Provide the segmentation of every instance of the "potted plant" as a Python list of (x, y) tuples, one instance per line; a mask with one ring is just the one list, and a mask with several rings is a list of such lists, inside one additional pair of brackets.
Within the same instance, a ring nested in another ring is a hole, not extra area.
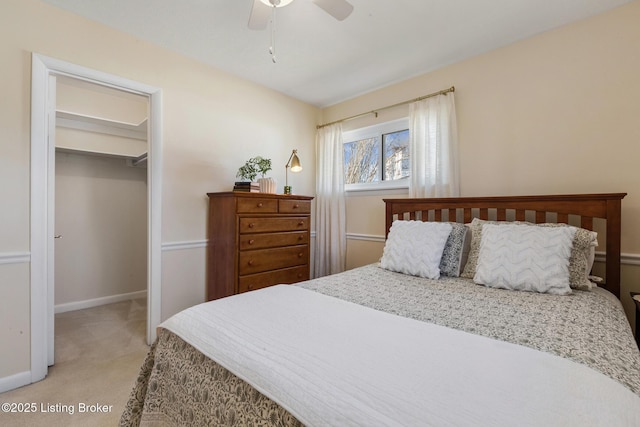
[(267, 193), (276, 193), (276, 183), (274, 179), (266, 177), (266, 173), (272, 169), (271, 164), (271, 159), (267, 159), (260, 156), (256, 156), (246, 161), (244, 165), (239, 168), (236, 176), (243, 180), (247, 180), (251, 182), (255, 181), (257, 176), (260, 175), (258, 181), (260, 188), (260, 192)]

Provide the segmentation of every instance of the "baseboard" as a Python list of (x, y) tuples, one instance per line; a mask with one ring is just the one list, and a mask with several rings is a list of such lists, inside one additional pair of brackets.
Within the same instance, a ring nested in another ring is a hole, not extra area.
[(21, 387), (27, 385), (31, 383), (31, 371), (25, 371), (16, 374), (1, 378), (0, 379), (0, 393), (1, 393)]
[(61, 313), (95, 307), (103, 305), (125, 301), (142, 298), (146, 298), (148, 292), (146, 291), (140, 291), (123, 294), (114, 295), (110, 296), (80, 301), (61, 304), (56, 305), (54, 309), (56, 314)]

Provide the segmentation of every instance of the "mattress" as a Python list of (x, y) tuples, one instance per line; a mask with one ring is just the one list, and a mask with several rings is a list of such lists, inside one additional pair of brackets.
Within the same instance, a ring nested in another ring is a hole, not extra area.
[[(461, 331), (495, 341), (513, 344), (565, 359), (606, 377), (633, 395), (632, 402), (640, 396), (640, 355), (619, 301), (605, 290), (579, 291), (563, 296), (493, 289), (475, 285), (470, 280), (442, 278), (436, 281), (387, 271), (374, 264), (335, 275), (304, 282), (295, 286), (362, 307), (450, 330)], [(190, 343), (167, 328), (160, 328), (158, 340), (151, 349), (121, 421), (121, 425), (300, 425), (300, 421), (293, 415), (297, 410), (287, 410), (288, 404), (279, 396), (272, 396), (260, 386), (255, 387), (245, 380), (247, 375), (233, 365), (234, 357), (227, 361), (214, 361), (201, 351), (202, 345)]]

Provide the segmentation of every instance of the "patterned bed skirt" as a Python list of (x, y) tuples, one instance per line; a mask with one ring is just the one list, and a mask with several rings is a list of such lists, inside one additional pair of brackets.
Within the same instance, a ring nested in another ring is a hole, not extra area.
[(152, 346), (144, 362), (129, 400), (120, 421), (120, 426), (303, 426), (298, 420), (270, 399), (266, 397), (250, 385), (204, 355), (176, 335), (164, 329), (160, 329), (158, 339)]

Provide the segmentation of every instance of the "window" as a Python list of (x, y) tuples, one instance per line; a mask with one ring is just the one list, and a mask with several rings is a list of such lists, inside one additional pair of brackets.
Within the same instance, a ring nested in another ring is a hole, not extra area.
[(407, 187), (410, 172), (408, 119), (402, 119), (365, 128), (349, 131), (343, 133), (344, 147), (344, 162), (345, 184), (347, 190), (361, 190), (387, 188)]

